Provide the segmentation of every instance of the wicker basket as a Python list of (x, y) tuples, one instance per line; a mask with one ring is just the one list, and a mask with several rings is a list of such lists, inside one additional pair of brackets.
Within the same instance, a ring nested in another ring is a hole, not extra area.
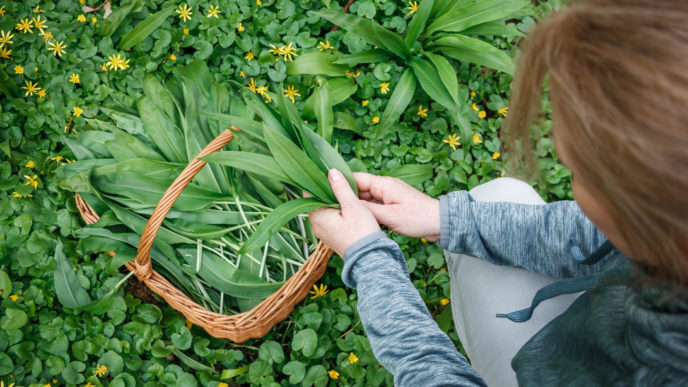
[[(153, 291), (164, 299), (175, 309), (181, 312), (189, 321), (203, 328), (213, 337), (226, 338), (241, 344), (248, 339), (263, 337), (273, 326), (287, 317), (298, 303), (304, 299), (313, 285), (324, 273), (328, 262), (333, 252), (321, 241), (302, 267), (287, 280), (280, 289), (249, 311), (230, 316), (209, 311), (193, 301), (158, 273), (152, 269), (150, 253), (155, 237), (167, 213), (186, 186), (205, 165), (199, 158), (218, 151), (233, 139), (233, 133), (227, 129), (206, 146), (189, 164), (166, 191), (158, 203), (147, 224), (140, 239), (136, 258), (124, 264), (131, 271)], [(92, 224), (100, 220), (98, 215), (77, 192), (75, 193), (76, 203), (80, 213), (86, 223)]]

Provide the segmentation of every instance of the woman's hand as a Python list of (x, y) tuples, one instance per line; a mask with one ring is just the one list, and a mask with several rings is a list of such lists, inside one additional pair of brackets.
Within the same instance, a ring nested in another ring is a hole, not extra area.
[(342, 257), (347, 248), (360, 239), (381, 229), (373, 215), (356, 196), (341, 172), (335, 169), (331, 169), (328, 174), (329, 181), (333, 192), (340, 204), (341, 210), (329, 208), (323, 208), (309, 212), (314, 234), (329, 247)]
[(439, 200), (424, 194), (402, 181), (393, 177), (378, 176), (366, 173), (353, 173), (359, 189), (359, 197), (374, 216), (378, 222), (401, 234), (412, 237), (423, 237), (430, 241), (438, 241), (441, 235), (440, 208)]

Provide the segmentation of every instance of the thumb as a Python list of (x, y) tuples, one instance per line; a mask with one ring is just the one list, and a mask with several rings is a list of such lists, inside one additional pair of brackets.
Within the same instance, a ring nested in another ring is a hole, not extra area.
[(341, 172), (336, 169), (330, 169), (328, 173), (328, 177), (332, 190), (338, 201), (343, 209), (350, 206), (358, 204), (358, 197), (354, 193), (347, 181)]

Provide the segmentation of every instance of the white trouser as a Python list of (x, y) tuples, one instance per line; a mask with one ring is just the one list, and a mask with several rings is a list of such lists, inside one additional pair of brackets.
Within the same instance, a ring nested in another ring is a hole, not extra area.
[[(543, 302), (537, 307), (530, 320), (518, 324), (505, 318), (497, 318), (496, 313), (507, 313), (530, 306), (532, 298), (540, 288), (559, 279), (518, 268), (495, 265), (481, 259), (445, 251), (451, 282), (451, 303), (453, 315), (459, 337), (474, 368), (484, 379), (489, 386), (517, 386), (516, 374), (511, 367), (511, 360), (523, 345), (546, 324), (566, 310), (580, 293), (560, 296)], [(476, 187), (469, 192), (476, 201), (489, 202), (509, 202), (529, 204), (545, 204), (542, 198), (525, 182), (511, 178), (500, 178)]]

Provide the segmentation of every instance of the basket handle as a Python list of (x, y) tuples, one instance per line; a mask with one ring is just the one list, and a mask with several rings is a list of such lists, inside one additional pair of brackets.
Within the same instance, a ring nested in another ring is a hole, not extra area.
[[(195, 176), (208, 162), (198, 159), (218, 151), (230, 142), (233, 138), (233, 134), (231, 130), (227, 129), (210, 142), (184, 169), (162, 196), (148, 221), (139, 241), (137, 255), (135, 259), (134, 272), (138, 279), (143, 281), (149, 278), (152, 274), (152, 270), (150, 252), (155, 238), (159, 230), (166, 215), (182, 192), (187, 185)], [(236, 127), (232, 126), (232, 129), (239, 130)]]

